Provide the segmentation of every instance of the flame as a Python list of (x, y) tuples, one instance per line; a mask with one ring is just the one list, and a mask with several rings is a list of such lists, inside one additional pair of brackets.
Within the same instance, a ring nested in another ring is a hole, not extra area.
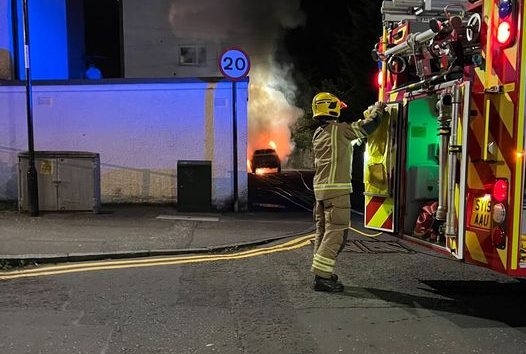
[(247, 170), (248, 172), (252, 172), (252, 165), (250, 160), (248, 158), (247, 161)]
[(273, 173), (278, 173), (278, 168), (257, 168), (255, 172), (257, 176), (258, 175), (263, 175)]
[[(290, 103), (287, 98), (294, 96), (295, 88), (288, 79), (290, 74), (291, 68), (270, 66), (264, 63), (251, 72), (250, 88), (249, 117), (248, 154), (250, 155), (256, 150), (271, 147), (276, 151), (281, 161), (286, 164), (287, 159), (294, 147), (291, 137), (291, 128), (298, 118), (303, 115), (303, 111)], [(285, 93), (280, 90), (282, 87)], [(275, 147), (271, 144), (275, 143)]]
[[(290, 127), (294, 126), (297, 119), (303, 116), (304, 112), (293, 104), (297, 89), (293, 79), (294, 67), (286, 62), (277, 62), (275, 56), (276, 48), (282, 40), (283, 29), (297, 28), (305, 23), (306, 16), (300, 9), (300, 0), (283, 1), (279, 0), (257, 1), (224, 0), (220, 1), (168, 0), (164, 3), (171, 3), (167, 14), (171, 32), (177, 38), (185, 38), (198, 43), (202, 41), (218, 47), (241, 46), (251, 55), (252, 63), (250, 78), (248, 109), (248, 137), (247, 156), (251, 156), (255, 150), (268, 148), (269, 140), (274, 141), (278, 147), (277, 152), (281, 160), (286, 163), (287, 159), (294, 147), (291, 137)], [(263, 10), (269, 16), (260, 16)], [(265, 34), (262, 38), (261, 33)]]

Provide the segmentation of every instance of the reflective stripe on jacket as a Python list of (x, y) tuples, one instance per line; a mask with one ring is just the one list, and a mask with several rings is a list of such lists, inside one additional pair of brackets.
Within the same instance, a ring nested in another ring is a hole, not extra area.
[(326, 122), (315, 131), (313, 138), (314, 166), (315, 164), (314, 189), (316, 200), (323, 200), (352, 193), (351, 174), (351, 165), (353, 149), (351, 142), (353, 140), (363, 138), (372, 133), (378, 127), (383, 112), (374, 106), (368, 112), (368, 118), (351, 123), (339, 122), (332, 120)]

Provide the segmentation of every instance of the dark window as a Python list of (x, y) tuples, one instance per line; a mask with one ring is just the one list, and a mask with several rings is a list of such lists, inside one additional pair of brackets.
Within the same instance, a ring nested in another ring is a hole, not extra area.
[(197, 46), (181, 46), (179, 49), (179, 65), (183, 65), (198, 66), (206, 65), (206, 47), (201, 46)]
[[(122, 29), (122, 12), (120, 0), (84, 0), (85, 41), (85, 58), (86, 70), (92, 63), (101, 71), (103, 78), (116, 78), (123, 77), (121, 27)], [(72, 2), (76, 2), (79, 0), (68, 0)]]

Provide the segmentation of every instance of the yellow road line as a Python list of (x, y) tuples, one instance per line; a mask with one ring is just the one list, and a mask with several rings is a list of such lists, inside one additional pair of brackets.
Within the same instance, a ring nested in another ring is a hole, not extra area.
[(42, 276), (91, 271), (102, 270), (146, 267), (207, 262), (226, 260), (233, 260), (254, 257), (262, 255), (294, 250), (307, 246), (313, 237), (313, 235), (307, 235), (276, 246), (229, 254), (182, 257), (173, 257), (154, 259), (123, 261), (79, 263), (73, 265), (69, 265), (46, 267), (42, 268), (0, 273), (0, 280), (16, 279), (17, 278)]
[(238, 255), (249, 254), (263, 250), (274, 250), (301, 242), (305, 240), (311, 239), (315, 236), (312, 234), (297, 238), (282, 244), (264, 248), (254, 249), (246, 251), (227, 254), (211, 254), (205, 255), (183, 256), (166, 257), (158, 258), (123, 260), (119, 261), (115, 260), (105, 261), (83, 262), (54, 266), (50, 266), (43, 268), (31, 269), (1, 273), (0, 276), (7, 274), (10, 275), (20, 273), (40, 272), (42, 269), (49, 270), (57, 270), (72, 269), (94, 267), (99, 267), (105, 265), (129, 265), (145, 263), (164, 262), (164, 261), (179, 260), (205, 259), (212, 258), (228, 258), (234, 254)]

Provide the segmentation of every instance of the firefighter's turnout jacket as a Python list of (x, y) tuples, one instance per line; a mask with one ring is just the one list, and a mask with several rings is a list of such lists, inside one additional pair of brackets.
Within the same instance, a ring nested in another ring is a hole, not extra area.
[(351, 178), (352, 140), (363, 138), (375, 131), (379, 124), (384, 113), (383, 109), (373, 106), (365, 114), (366, 118), (352, 123), (337, 122), (330, 116), (316, 131), (313, 137), (313, 147), (315, 162), (314, 190), (316, 199), (316, 205), (314, 210), (316, 226), (316, 233), (312, 271), (318, 276), (330, 279), (334, 271), (337, 256), (343, 248), (346, 242), (347, 234), (350, 224), (350, 195), (352, 191)]
[(351, 141), (357, 139), (363, 138), (370, 134), (378, 127), (384, 111), (374, 106), (367, 111), (368, 118), (351, 123), (339, 122), (333, 120), (329, 120), (322, 124), (314, 133), (313, 140), (314, 163), (316, 171), (314, 178), (314, 189), (316, 200), (323, 200), (352, 193), (351, 176), (352, 147)]

